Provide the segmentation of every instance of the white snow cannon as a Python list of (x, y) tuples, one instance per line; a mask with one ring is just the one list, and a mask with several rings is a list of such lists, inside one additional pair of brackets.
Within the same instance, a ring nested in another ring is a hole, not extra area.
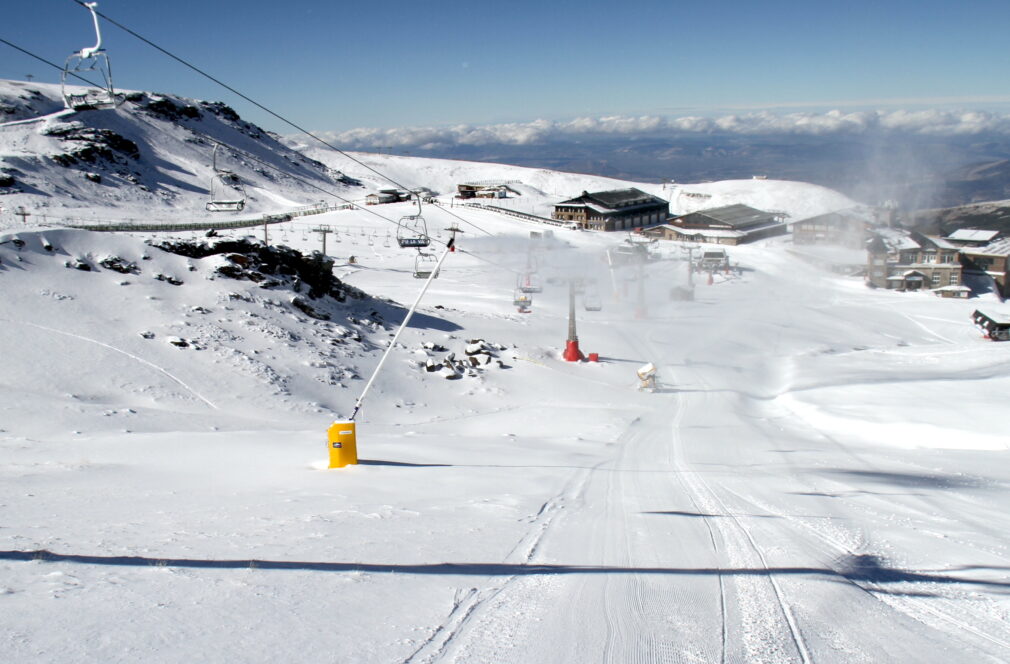
[(656, 389), (657, 385), (656, 379), (657, 369), (654, 364), (650, 362), (638, 369), (637, 374), (640, 382), (639, 386), (639, 390), (652, 392)]

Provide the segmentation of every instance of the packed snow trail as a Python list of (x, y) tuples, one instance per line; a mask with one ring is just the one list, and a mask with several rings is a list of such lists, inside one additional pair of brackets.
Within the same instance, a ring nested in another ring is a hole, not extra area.
[[(569, 364), (556, 358), (567, 315), (567, 290), (546, 282), (533, 314), (519, 317), (509, 306), (513, 277), (459, 254), (431, 288), (428, 326), (409, 329), (359, 433), (360, 466), (325, 473), (324, 410), (293, 418), (287, 408), (317, 399), (304, 385), (278, 399), (275, 382), (254, 383), (218, 354), (147, 345), (135, 332), (196, 330), (210, 308), (221, 319), (249, 320), (206, 348), (232, 348), (292, 374), (312, 373), (319, 355), (285, 331), (324, 335), (272, 300), (234, 300), (231, 282), (192, 278), (182, 289), (147, 279), (124, 290), (120, 278), (99, 270), (83, 276), (55, 262), (44, 275), (46, 289), (21, 278), (44, 262), (5, 248), (6, 387), (0, 413), (1, 602), (6, 610), (0, 657), (5, 661), (101, 661), (116, 659), (278, 661), (429, 662), (814, 662), (1004, 662), (1010, 660), (1007, 487), (1005, 448), (990, 442), (1004, 432), (1000, 397), (1010, 384), (1006, 347), (980, 341), (966, 320), (973, 303), (867, 290), (853, 280), (821, 275), (773, 245), (734, 248), (746, 271), (696, 288), (696, 302), (671, 302), (664, 289), (683, 281), (683, 262), (650, 265), (649, 318), (634, 319), (634, 297), (579, 317), (584, 351), (600, 351), (604, 362)], [(459, 348), (477, 337), (506, 345), (504, 368), (453, 381), (434, 378), (419, 366), (424, 341)], [(417, 293), (407, 256), (375, 247), (387, 263), (354, 267), (351, 284), (403, 301)], [(153, 375), (183, 407), (176, 410), (125, 408)], [(68, 232), (61, 243), (81, 255), (143, 254), (120, 237), (103, 235), (101, 249)], [(635, 390), (635, 369), (648, 362), (658, 365), (661, 390), (651, 394)], [(183, 272), (187, 264), (155, 254), (150, 270)], [(362, 368), (376, 359), (358, 351), (328, 361)], [(195, 385), (219, 407), (210, 409), (163, 372)], [(389, 330), (358, 328), (371, 344), (388, 340)], [(283, 417), (252, 419), (252, 408), (276, 406)], [(52, 329), (33, 336), (19, 320)], [(607, 238), (572, 235), (587, 244)]]
[[(740, 332), (764, 325), (782, 325), (783, 331), (774, 335), (773, 356), (791, 354), (787, 326), (796, 321), (794, 297), (768, 281), (728, 307), (720, 312), (720, 323), (669, 352), (670, 320), (614, 324), (605, 347), (625, 347), (623, 356), (667, 357), (660, 371), (677, 387), (654, 394), (614, 395), (641, 414), (617, 441), (615, 456), (592, 472), (583, 491), (551, 525), (531, 562), (611, 570), (606, 573), (518, 577), (495, 589), (494, 601), (475, 605), (430, 661), (571, 662), (871, 662), (888, 661), (951, 662), (971, 654), (972, 661), (999, 661), (1010, 649), (1007, 627), (984, 613), (975, 613), (970, 622), (957, 617), (963, 606), (901, 585), (901, 581), (938, 592), (937, 583), (997, 588), (1003, 584), (889, 568), (875, 551), (886, 550), (887, 522), (918, 510), (919, 496), (885, 498), (876, 508), (884, 529), (866, 533), (858, 524), (866, 520), (865, 500), (819, 501), (812, 514), (797, 513), (796, 495), (826, 496), (838, 491), (837, 477), (814, 473), (805, 460), (816, 452), (854, 477), (899, 475), (895, 462), (854, 452), (825, 435), (803, 440), (784, 430), (772, 398), (782, 379), (774, 357), (726, 353), (726, 349), (741, 344)], [(792, 494), (792, 501), (783, 508), (772, 507)], [(933, 512), (942, 511), (942, 503), (930, 502)]]

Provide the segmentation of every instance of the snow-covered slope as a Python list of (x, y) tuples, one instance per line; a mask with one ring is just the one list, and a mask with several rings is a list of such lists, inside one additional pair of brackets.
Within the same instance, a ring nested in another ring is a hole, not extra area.
[[(729, 248), (731, 271), (690, 275), (680, 245), (656, 243), (657, 260), (641, 265), (611, 265), (604, 254), (625, 236), (556, 229), (554, 242), (529, 235), (544, 228), (486, 210), (424, 206), (434, 254), (441, 254), (450, 224), (463, 222), (463, 232), (357, 416), (359, 464), (327, 472), (325, 431), (333, 419), (349, 413), (405, 310), (419, 293), (418, 252), (397, 247), (394, 221), (416, 209), (402, 203), (294, 219), (268, 228), (273, 251), (233, 230), (219, 237), (107, 234), (30, 226), (0, 234), (0, 661), (482, 662), (999, 662), (1010, 652), (1007, 589), (1010, 477), (1004, 403), (1010, 380), (1007, 345), (984, 340), (969, 322), (973, 308), (1008, 313), (991, 295), (967, 301), (866, 289), (861, 280), (820, 271), (791, 252), (788, 237)], [(404, 184), (449, 191), (458, 180), (513, 180), (534, 207), (587, 190), (634, 184), (502, 166), (358, 155)], [(677, 186), (674, 206), (744, 202), (798, 216), (845, 206), (833, 192), (792, 183), (748, 181)], [(105, 203), (93, 190), (64, 181), (51, 205), (86, 205), (142, 217), (148, 201), (119, 183)], [(576, 296), (578, 342), (600, 362), (563, 362), (573, 278), (600, 297), (600, 311)], [(32, 146), (55, 150), (55, 138), (3, 127), (22, 139), (24, 173), (59, 174)], [(188, 148), (182, 124), (170, 123), (153, 177), (172, 172)], [(138, 139), (147, 119), (138, 106), (89, 116)], [(514, 308), (517, 279), (536, 268), (543, 285), (528, 314)], [(635, 371), (649, 361), (659, 368), (659, 389), (639, 392)], [(370, 191), (386, 185), (346, 166)], [(311, 254), (325, 237), (332, 266)], [(179, 189), (177, 202), (200, 198)], [(271, 194), (294, 198), (280, 183)]]

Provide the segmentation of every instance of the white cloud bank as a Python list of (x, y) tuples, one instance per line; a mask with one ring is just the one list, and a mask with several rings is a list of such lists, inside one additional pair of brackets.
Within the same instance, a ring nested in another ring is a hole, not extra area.
[(592, 136), (725, 133), (745, 135), (787, 134), (792, 135), (866, 134), (876, 132), (888, 132), (943, 136), (989, 133), (1010, 134), (1010, 115), (979, 111), (905, 110), (845, 112), (835, 110), (822, 113), (802, 112), (783, 114), (760, 112), (712, 117), (613, 116), (577, 118), (569, 121), (536, 120), (531, 122), (479, 126), (463, 125), (444, 127), (411, 127), (387, 129), (357, 129), (341, 132), (319, 132), (325, 139), (347, 148), (371, 148), (385, 146), (396, 148), (442, 149), (455, 146), (508, 145), (534, 145)]

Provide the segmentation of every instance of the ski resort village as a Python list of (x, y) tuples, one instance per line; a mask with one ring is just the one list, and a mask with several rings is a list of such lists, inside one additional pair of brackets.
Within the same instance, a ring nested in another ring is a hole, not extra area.
[(346, 151), (312, 135), (267, 132), (224, 103), (112, 87), (100, 38), (45, 81), (0, 82), (0, 662), (435, 662), (974, 663), (1010, 661), (1010, 424), (1005, 413), (1010, 386), (1010, 234), (955, 219), (939, 230), (916, 225), (914, 212), (878, 201), (857, 201), (823, 186), (760, 176), (725, 181), (648, 183), (518, 166)]

